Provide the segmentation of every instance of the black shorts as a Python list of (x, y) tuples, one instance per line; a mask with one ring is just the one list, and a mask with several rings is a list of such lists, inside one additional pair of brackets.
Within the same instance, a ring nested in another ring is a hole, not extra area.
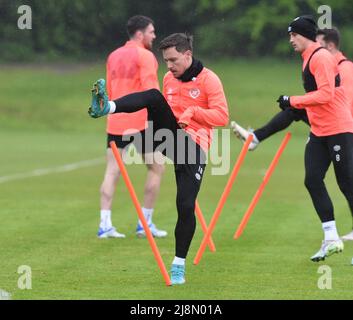
[(153, 152), (153, 148), (148, 148), (144, 142), (146, 134), (145, 130), (132, 134), (126, 135), (119, 135), (107, 134), (107, 148), (110, 148), (110, 142), (114, 141), (119, 149), (123, 149), (130, 145), (132, 142), (138, 152), (138, 153), (142, 154), (149, 153)]
[(188, 141), (193, 144), (194, 148), (191, 155), (189, 153), (190, 150), (187, 147), (185, 150), (185, 158), (181, 159), (181, 163), (174, 163), (176, 177), (182, 173), (190, 177), (189, 181), (195, 184), (200, 187), (202, 179), (206, 166), (206, 154), (198, 144), (194, 143), (192, 139)]

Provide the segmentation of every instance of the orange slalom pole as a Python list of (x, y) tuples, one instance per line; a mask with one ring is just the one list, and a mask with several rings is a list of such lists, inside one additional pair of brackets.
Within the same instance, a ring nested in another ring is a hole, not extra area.
[(209, 225), (209, 226), (196, 255), (194, 260), (194, 264), (197, 265), (200, 261), (210, 237), (215, 227), (217, 221), (220, 215), (227, 198), (231, 190), (233, 184), (242, 164), (245, 157), (248, 151), (248, 147), (253, 139), (253, 135), (249, 135), (249, 136), (244, 145), (239, 155), (236, 163), (234, 166), (233, 170), (221, 197), (218, 203), (217, 207)]
[(143, 213), (136, 194), (130, 179), (115, 142), (110, 142), (110, 145), (121, 172), (133, 202), (138, 214), (140, 220), (146, 233), (146, 235), (152, 250), (158, 265), (166, 283), (169, 287), (171, 285), (171, 281), (159, 251), (148, 225)]
[(270, 178), (274, 170), (278, 163), (279, 159), (281, 156), (287, 144), (291, 137), (291, 134), (288, 132), (284, 138), (267, 171), (260, 186), (257, 191), (252, 200), (239, 226), (234, 235), (234, 239), (238, 239), (240, 237), (244, 230), (250, 217), (262, 194), (264, 189)]
[[(206, 223), (200, 207), (199, 206), (198, 202), (196, 199), (195, 205), (195, 209), (196, 215), (198, 218), (201, 225), (202, 229), (204, 233), (205, 235), (207, 231), (207, 225)], [(208, 243), (209, 248), (211, 252), (215, 252), (216, 250), (214, 243), (211, 237), (210, 236)]]

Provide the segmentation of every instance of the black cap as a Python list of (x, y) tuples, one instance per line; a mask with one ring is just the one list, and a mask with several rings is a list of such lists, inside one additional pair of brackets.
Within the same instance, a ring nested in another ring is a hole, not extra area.
[(316, 41), (317, 29), (317, 25), (313, 17), (309, 15), (303, 15), (305, 16), (300, 16), (294, 19), (290, 24), (288, 28), (288, 33), (293, 32), (301, 35), (313, 41)]

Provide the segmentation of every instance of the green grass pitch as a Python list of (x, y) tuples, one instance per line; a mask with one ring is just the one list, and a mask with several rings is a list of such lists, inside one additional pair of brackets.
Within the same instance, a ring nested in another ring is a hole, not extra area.
[[(0, 78), (1, 95), (0, 110), (0, 289), (10, 292), (13, 299), (291, 299), (351, 299), (353, 286), (353, 268), (350, 264), (353, 253), (353, 243), (345, 243), (345, 251), (318, 264), (310, 261), (309, 257), (318, 250), (323, 236), (320, 223), (303, 183), (304, 175), (303, 156), (308, 129), (303, 123), (296, 123), (291, 127), (292, 137), (241, 238), (235, 241), (233, 235), (285, 133), (281, 133), (260, 145), (256, 151), (248, 154), (214, 231), (213, 238), (217, 249), (216, 253), (205, 252), (200, 264), (196, 267), (192, 263), (202, 239), (202, 231), (198, 224), (187, 261), (185, 286), (166, 287), (147, 241), (135, 237), (137, 216), (123, 181), (119, 183), (113, 209), (113, 223), (127, 235), (126, 239), (99, 240), (96, 236), (99, 220), (99, 187), (104, 173), (105, 135), (105, 119), (92, 120), (88, 117), (87, 110), (90, 100), (90, 87), (97, 78), (104, 76), (104, 63), (92, 66), (43, 68), (16, 66), (3, 66)], [(208, 66), (218, 73), (223, 82), (232, 118), (245, 126), (259, 126), (278, 110), (275, 101), (280, 94), (302, 94), (299, 60), (294, 63), (266, 60), (257, 62), (244, 60), (209, 63)], [(176, 220), (175, 189), (173, 166), (168, 165), (153, 218), (159, 227), (168, 230), (169, 238), (156, 240), (168, 271), (174, 255), (174, 228)], [(213, 176), (209, 165), (200, 191), (199, 202), (207, 222), (209, 222), (229, 176)], [(345, 200), (340, 192), (330, 168), (326, 181), (334, 204), (338, 229), (341, 235), (351, 231), (352, 219)], [(1, 182), (1, 178), (98, 158), (102, 160), (98, 164), (77, 169), (15, 179)], [(144, 165), (132, 165), (127, 167), (139, 197), (141, 199), (146, 171)], [(32, 290), (22, 290), (18, 286), (18, 268), (23, 265), (31, 266), (32, 273)], [(320, 289), (317, 284), (323, 274), (318, 272), (321, 265), (328, 265), (332, 273), (332, 289)], [(242, 144), (231, 135), (231, 166), (235, 163)]]

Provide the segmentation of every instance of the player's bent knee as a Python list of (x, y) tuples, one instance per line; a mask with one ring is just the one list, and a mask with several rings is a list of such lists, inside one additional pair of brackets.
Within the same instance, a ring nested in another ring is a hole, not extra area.
[(164, 101), (164, 98), (160, 91), (156, 89), (150, 89), (146, 91), (146, 94), (148, 98), (148, 104), (150, 105), (154, 105), (160, 103), (162, 101)]
[(320, 188), (323, 183), (323, 180), (315, 176), (306, 176), (304, 182), (305, 187), (309, 190), (317, 189), (319, 186)]
[(165, 165), (161, 164), (147, 164), (147, 169), (152, 172), (160, 176), (164, 174), (165, 170)]
[(194, 215), (193, 214), (195, 209), (195, 204), (193, 201), (187, 200), (179, 200), (178, 202), (177, 200), (177, 205), (178, 213), (182, 215), (183, 216), (190, 214)]

